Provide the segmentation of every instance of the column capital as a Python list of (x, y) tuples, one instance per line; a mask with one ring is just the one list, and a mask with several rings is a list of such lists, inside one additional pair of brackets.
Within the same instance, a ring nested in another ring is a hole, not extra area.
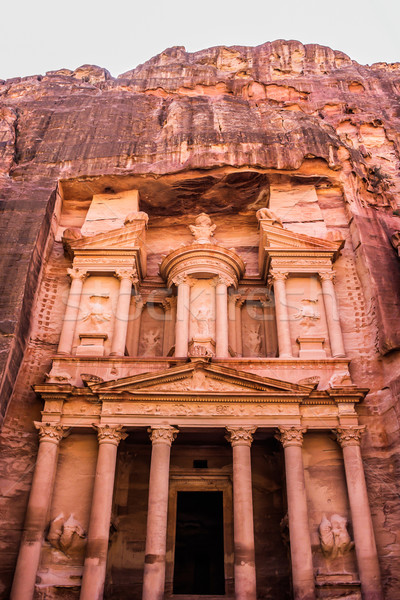
[(178, 429), (172, 426), (168, 426), (153, 427), (149, 427), (147, 431), (148, 431), (152, 444), (158, 443), (162, 443), (166, 444), (170, 446), (175, 439), (179, 431)]
[(272, 270), (271, 270), (268, 276), (268, 281), (269, 283), (273, 283), (276, 281), (285, 281), (288, 277), (289, 273), (284, 271)]
[(171, 282), (177, 286), (181, 285), (182, 284), (186, 284), (190, 285), (191, 281), (191, 278), (186, 274), (182, 273), (177, 275), (171, 279)]
[(334, 270), (329, 270), (331, 271), (324, 271), (318, 272), (318, 275), (321, 281), (321, 282), (326, 281), (332, 281), (332, 283), (335, 283), (336, 274)]
[(228, 276), (224, 274), (219, 274), (215, 280), (215, 285), (217, 286), (222, 284), (226, 286), (227, 288), (233, 285), (234, 285), (234, 283), (233, 279)]
[(246, 300), (245, 299), (242, 295), (238, 294), (233, 295), (235, 303), (240, 309), (242, 307)]
[(333, 430), (336, 435), (338, 442), (342, 448), (349, 446), (360, 446), (361, 440), (361, 435), (365, 432), (366, 426), (351, 426), (347, 427), (339, 427)]
[(107, 425), (109, 424), (102, 425), (92, 424), (93, 428), (97, 431), (98, 439), (99, 444), (108, 443), (117, 446), (119, 445), (120, 441), (126, 439), (127, 435), (128, 435), (122, 425)]
[(131, 280), (132, 283), (136, 283), (138, 282), (137, 271), (135, 267), (131, 267), (133, 268), (119, 268), (115, 269), (114, 276), (119, 280), (127, 279)]
[(303, 434), (307, 431), (307, 427), (295, 426), (289, 427), (279, 427), (279, 432), (276, 437), (282, 444), (284, 448), (291, 446), (297, 446), (301, 447), (303, 443)]
[(176, 306), (177, 302), (177, 297), (175, 296), (170, 296), (163, 299), (162, 304), (164, 311), (168, 311), (173, 309), (172, 308)]
[(245, 445), (250, 447), (253, 441), (253, 435), (258, 428), (255, 426), (248, 426), (228, 427), (227, 425), (226, 430), (228, 433), (225, 437), (227, 441), (231, 443), (232, 447), (239, 445)]
[(71, 279), (72, 280), (80, 280), (83, 282), (88, 276), (89, 278), (89, 273), (85, 270), (76, 267), (72, 267), (67, 269), (67, 272)]
[(40, 422), (34, 421), (35, 428), (38, 429), (38, 434), (41, 443), (42, 441), (51, 442), (57, 444), (61, 441), (61, 439), (69, 434), (71, 428), (67, 426), (62, 425), (58, 423)]

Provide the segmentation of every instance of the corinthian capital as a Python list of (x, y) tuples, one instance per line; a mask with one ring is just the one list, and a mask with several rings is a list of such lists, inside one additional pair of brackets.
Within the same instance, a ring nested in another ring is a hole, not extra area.
[(185, 283), (188, 284), (190, 284), (190, 278), (185, 274), (179, 274), (172, 278), (172, 283), (178, 286)]
[(148, 433), (149, 433), (152, 444), (159, 443), (163, 443), (169, 445), (174, 441), (179, 431), (178, 429), (168, 425), (166, 426), (152, 427), (148, 428)]
[(288, 272), (273, 270), (269, 272), (268, 279), (268, 283), (272, 284), (276, 281), (284, 281), (286, 280), (288, 276)]
[(279, 433), (275, 436), (282, 444), (284, 448), (288, 446), (302, 446), (303, 442), (303, 435), (307, 430), (307, 428), (299, 426), (293, 426), (291, 427), (279, 427)]
[(79, 268), (73, 267), (74, 268), (69, 268), (68, 267), (67, 272), (71, 279), (72, 280), (78, 279), (79, 280), (84, 281), (89, 275), (86, 270), (83, 270)]
[(320, 272), (318, 273), (319, 277), (322, 282), (325, 281), (332, 281), (332, 283), (335, 283), (335, 280), (336, 276), (335, 271), (331, 270), (332, 271)]
[(244, 445), (251, 446), (253, 439), (253, 435), (258, 427), (252, 426), (240, 426), (238, 427), (226, 427), (227, 435), (225, 436), (228, 442), (230, 442), (233, 447), (237, 445)]
[(121, 440), (126, 439), (127, 435), (122, 425), (101, 425), (93, 424), (93, 428), (97, 431), (98, 439), (99, 444), (105, 443), (109, 443), (118, 446)]
[(337, 440), (341, 447), (343, 448), (347, 446), (359, 446), (361, 442), (361, 436), (364, 432), (366, 428), (365, 426), (351, 426), (347, 427), (339, 427), (333, 432), (336, 434)]
[(115, 276), (120, 280), (125, 279), (129, 279), (133, 282), (131, 283), (136, 283), (138, 282), (137, 271), (135, 267), (131, 268), (119, 268), (115, 270)]
[(38, 432), (40, 442), (44, 441), (58, 444), (62, 438), (67, 436), (70, 431), (70, 427), (62, 425), (58, 423), (57, 424), (46, 422), (36, 422), (35, 420), (34, 424)]

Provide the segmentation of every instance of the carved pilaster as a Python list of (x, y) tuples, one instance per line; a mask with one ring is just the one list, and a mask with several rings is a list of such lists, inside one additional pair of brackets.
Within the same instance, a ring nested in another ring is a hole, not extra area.
[(36, 422), (35, 420), (34, 424), (38, 432), (40, 442), (44, 441), (48, 442), (52, 442), (56, 444), (60, 442), (62, 438), (67, 436), (70, 431), (70, 427), (62, 425), (58, 423), (57, 424), (46, 422)]
[(350, 426), (348, 427), (339, 427), (333, 430), (336, 435), (338, 442), (342, 448), (349, 446), (360, 446), (362, 434), (365, 432), (366, 426)]
[(302, 446), (303, 442), (303, 435), (307, 430), (307, 428), (299, 426), (293, 426), (291, 427), (279, 427), (279, 432), (276, 437), (282, 444), (284, 448), (291, 446)]
[(159, 427), (152, 427), (148, 428), (148, 431), (152, 444), (161, 443), (166, 444), (170, 446), (175, 439), (179, 431), (178, 429), (171, 426), (163, 426)]
[(253, 441), (253, 435), (258, 428), (254, 426), (240, 426), (238, 427), (226, 427), (226, 431), (229, 433), (225, 437), (229, 443), (231, 443), (232, 447), (239, 445), (245, 445), (250, 447)]
[(127, 435), (128, 435), (122, 425), (109, 425), (107, 424), (103, 425), (99, 425), (93, 424), (93, 428), (97, 431), (98, 439), (99, 444), (108, 443), (117, 446), (119, 445), (120, 441), (126, 439)]

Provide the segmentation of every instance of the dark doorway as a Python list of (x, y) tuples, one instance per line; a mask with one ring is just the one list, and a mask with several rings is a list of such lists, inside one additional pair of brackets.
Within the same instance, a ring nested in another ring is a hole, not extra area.
[(173, 594), (223, 595), (225, 591), (224, 570), (223, 517), (223, 492), (178, 492), (177, 503), (177, 510)]

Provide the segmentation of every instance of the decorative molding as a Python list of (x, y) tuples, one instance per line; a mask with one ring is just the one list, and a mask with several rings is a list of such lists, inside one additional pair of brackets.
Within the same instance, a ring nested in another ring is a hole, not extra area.
[(107, 425), (109, 424), (102, 425), (92, 424), (93, 428), (97, 431), (99, 444), (105, 443), (109, 443), (118, 446), (121, 440), (125, 440), (128, 435), (122, 425)]
[(69, 433), (71, 428), (67, 426), (62, 425), (59, 423), (40, 422), (34, 421), (34, 425), (38, 432), (40, 442), (46, 441), (58, 444), (62, 438), (67, 436)]
[(176, 427), (165, 425), (167, 426), (155, 427), (151, 427), (147, 430), (150, 436), (150, 441), (151, 439), (152, 444), (159, 443), (163, 443), (170, 446), (175, 439), (179, 431)]
[(227, 441), (231, 443), (232, 447), (239, 445), (245, 445), (250, 447), (253, 441), (253, 435), (258, 428), (255, 426), (239, 426), (237, 427), (226, 427), (226, 431), (229, 433), (225, 437)]
[(342, 448), (349, 446), (360, 446), (361, 440), (361, 435), (365, 432), (366, 426), (351, 426), (347, 427), (339, 427), (333, 430), (336, 435), (338, 442)]
[(279, 434), (276, 435), (276, 439), (278, 439), (282, 444), (284, 448), (291, 446), (302, 446), (303, 442), (303, 434), (307, 431), (307, 427), (295, 426), (289, 427), (279, 427)]

